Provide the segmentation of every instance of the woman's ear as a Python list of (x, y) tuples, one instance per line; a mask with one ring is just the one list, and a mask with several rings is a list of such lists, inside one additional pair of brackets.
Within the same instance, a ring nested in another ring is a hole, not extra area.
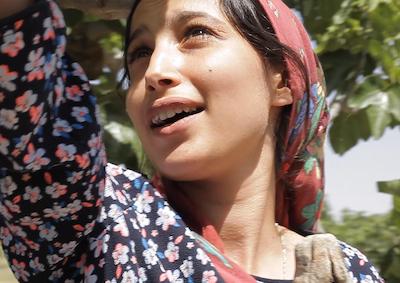
[(281, 73), (276, 73), (272, 75), (273, 93), (271, 101), (271, 105), (277, 107), (279, 107), (292, 104), (293, 102), (293, 98), (291, 89), (289, 88), (283, 80), (282, 75)]

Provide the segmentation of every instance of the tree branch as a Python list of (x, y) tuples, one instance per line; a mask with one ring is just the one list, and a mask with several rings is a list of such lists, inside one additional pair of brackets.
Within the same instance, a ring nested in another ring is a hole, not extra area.
[(134, 0), (58, 0), (62, 8), (71, 8), (80, 10), (86, 12), (104, 19), (125, 19), (128, 15), (133, 4)]

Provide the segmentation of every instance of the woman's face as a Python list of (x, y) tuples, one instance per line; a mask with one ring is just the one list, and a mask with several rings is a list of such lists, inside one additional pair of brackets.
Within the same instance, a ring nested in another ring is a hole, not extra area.
[(162, 175), (177, 181), (189, 181), (217, 177), (242, 164), (248, 158), (256, 158), (265, 147), (273, 148), (271, 106), (279, 106), (289, 103), (274, 99), (277, 87), (280, 83), (280, 75), (267, 67), (264, 60), (235, 29), (226, 18), (220, 8), (217, 0), (142, 0), (134, 14), (131, 30), (131, 40), (128, 51), (129, 70), (132, 84), (127, 97), (127, 111), (143, 144), (145, 151), (155, 167)]

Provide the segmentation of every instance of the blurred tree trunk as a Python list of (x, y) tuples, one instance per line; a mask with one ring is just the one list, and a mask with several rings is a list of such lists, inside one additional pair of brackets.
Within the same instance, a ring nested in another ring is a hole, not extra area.
[(71, 8), (80, 10), (95, 15), (104, 19), (125, 19), (128, 15), (134, 0), (86, 0), (84, 1), (80, 0), (59, 0), (59, 2), (63, 8)]

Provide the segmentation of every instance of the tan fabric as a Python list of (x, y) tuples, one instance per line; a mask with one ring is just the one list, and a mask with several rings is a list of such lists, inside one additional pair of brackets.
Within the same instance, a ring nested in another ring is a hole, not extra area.
[(294, 283), (333, 283), (331, 282), (340, 283), (351, 283), (345, 264), (343, 254), (336, 237), (330, 234), (318, 234), (306, 237), (303, 241), (296, 245), (295, 251), (296, 259), (296, 271)]

